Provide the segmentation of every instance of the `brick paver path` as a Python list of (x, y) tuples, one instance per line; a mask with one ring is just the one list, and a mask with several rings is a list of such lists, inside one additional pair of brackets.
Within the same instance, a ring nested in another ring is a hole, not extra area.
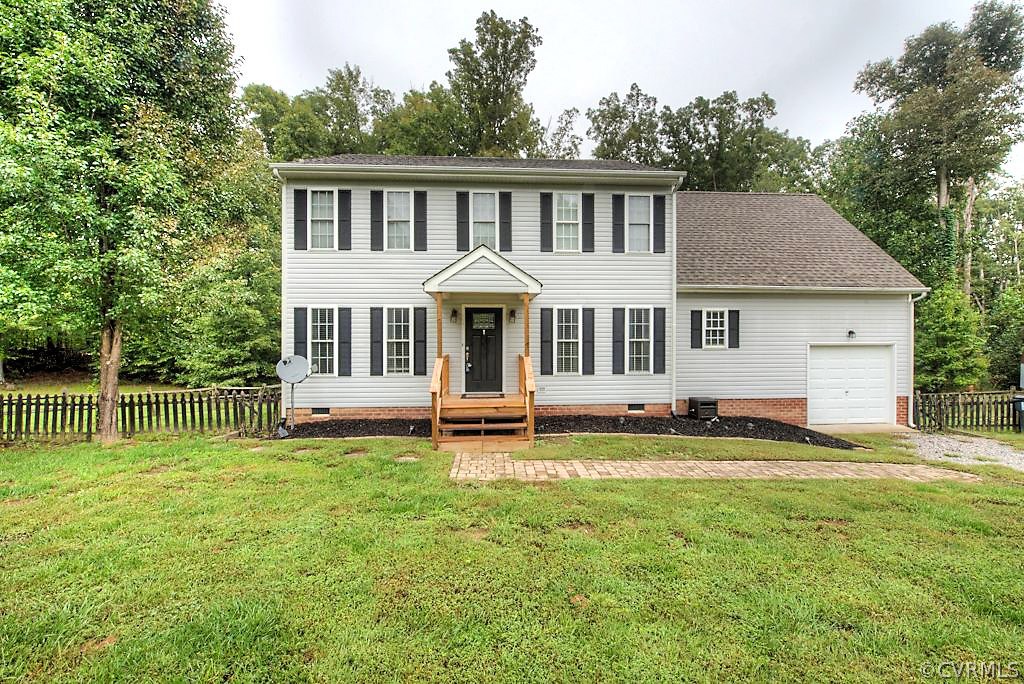
[(459, 481), (489, 481), (507, 479), (530, 481), (547, 481), (577, 478), (594, 479), (689, 478), (704, 479), (735, 478), (748, 479), (898, 479), (922, 482), (941, 480), (972, 482), (982, 479), (975, 475), (929, 465), (812, 461), (680, 461), (536, 460), (515, 460), (507, 453), (457, 453), (450, 472), (450, 478)]

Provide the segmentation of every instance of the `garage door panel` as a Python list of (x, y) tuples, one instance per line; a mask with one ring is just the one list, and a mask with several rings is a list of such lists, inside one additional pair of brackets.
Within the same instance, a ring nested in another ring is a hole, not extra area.
[(878, 345), (850, 345), (846, 346), (812, 346), (809, 355), (808, 382), (808, 422), (812, 424), (845, 423), (887, 423), (892, 421), (893, 388), (892, 383), (892, 350), (890, 346)]

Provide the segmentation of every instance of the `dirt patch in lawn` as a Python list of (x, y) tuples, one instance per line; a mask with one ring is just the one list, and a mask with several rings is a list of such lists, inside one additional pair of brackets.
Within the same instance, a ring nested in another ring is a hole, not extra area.
[(92, 639), (84, 643), (80, 648), (80, 652), (83, 654), (87, 654), (107, 648), (113, 645), (118, 641), (118, 637), (115, 635), (110, 635), (102, 638)]
[(155, 475), (159, 474), (164, 473), (170, 470), (170, 466), (164, 464), (153, 466), (146, 470), (143, 471), (139, 474), (146, 475)]
[(406, 452), (396, 456), (394, 459), (395, 462), (402, 463), (418, 462), (420, 459), (419, 455), (412, 452)]

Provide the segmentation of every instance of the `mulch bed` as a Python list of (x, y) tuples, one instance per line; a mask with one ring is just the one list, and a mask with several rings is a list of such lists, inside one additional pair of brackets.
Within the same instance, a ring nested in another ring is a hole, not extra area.
[[(685, 417), (596, 416), (577, 415), (538, 417), (535, 426), (536, 434), (595, 433), (622, 433), (652, 435), (675, 435), (705, 437), (738, 437), (800, 443), (832, 448), (853, 449), (856, 445), (841, 439), (804, 428), (764, 418), (744, 417), (722, 417), (712, 421), (701, 421)], [(298, 424), (290, 438), (384, 436), (401, 436), (430, 437), (430, 420), (373, 419), (361, 420), (336, 419)]]

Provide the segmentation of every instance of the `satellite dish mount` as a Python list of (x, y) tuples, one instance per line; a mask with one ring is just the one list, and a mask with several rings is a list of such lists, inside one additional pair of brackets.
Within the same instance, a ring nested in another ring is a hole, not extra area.
[[(294, 399), (295, 385), (305, 380), (310, 374), (310, 366), (308, 361), (304, 356), (292, 355), (279, 360), (276, 367), (277, 376), (284, 382), (290, 384), (290, 421), (289, 430), (294, 431), (295, 427), (295, 404)], [(280, 426), (278, 433), (280, 437), (288, 437), (289, 431)]]

